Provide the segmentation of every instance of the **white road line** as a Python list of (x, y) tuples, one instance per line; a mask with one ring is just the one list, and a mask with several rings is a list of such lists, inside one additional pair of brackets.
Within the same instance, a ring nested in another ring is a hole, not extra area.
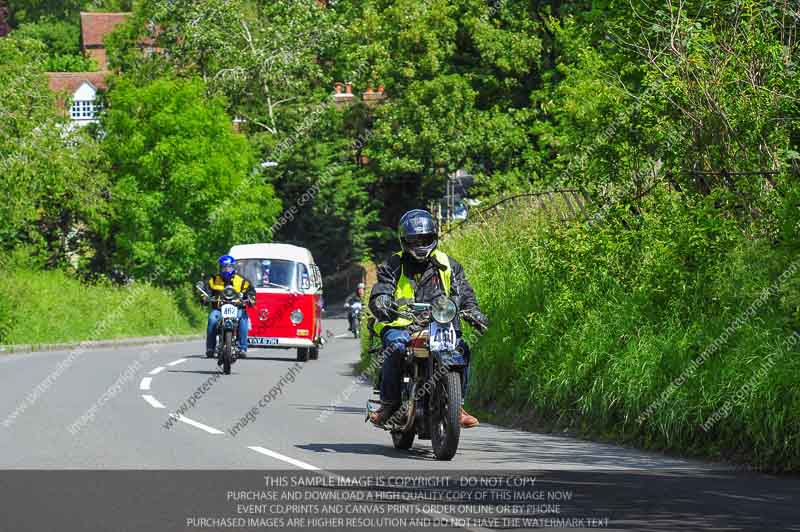
[(150, 375), (155, 375), (159, 373), (165, 369), (163, 366), (160, 366), (154, 369), (149, 372)]
[(146, 390), (144, 391), (150, 390), (151, 380), (152, 382), (152, 377), (146, 377), (141, 380), (140, 385), (140, 390)]
[(151, 395), (143, 394), (142, 397), (148, 403), (155, 408), (159, 408), (162, 409), (166, 407), (155, 398)]
[(182, 363), (186, 361), (188, 359), (184, 358), (182, 358), (171, 362), (166, 365), (168, 366), (174, 366)]
[(248, 446), (249, 449), (296, 466), (303, 469), (311, 471), (321, 471), (321, 469), (315, 466), (306, 463), (259, 446)]
[[(307, 470), (330, 477), (342, 479), (348, 481), (345, 477), (325, 470), (312, 465), (281, 454), (259, 446), (248, 446), (249, 449)], [(442, 512), (428, 511), (430, 512), (422, 512), (430, 517), (449, 520), (454, 528), (461, 528), (470, 532), (491, 532), (490, 529), (478, 526), (473, 527), (469, 527), (462, 525), (457, 525), (453, 523), (457, 518)]]
[(206, 425), (186, 417), (180, 414), (170, 414), (171, 417), (212, 434), (224, 434), (223, 432), (215, 428)]
[(336, 335), (335, 338), (342, 338), (346, 337), (351, 336), (351, 333), (343, 333), (345, 334)]

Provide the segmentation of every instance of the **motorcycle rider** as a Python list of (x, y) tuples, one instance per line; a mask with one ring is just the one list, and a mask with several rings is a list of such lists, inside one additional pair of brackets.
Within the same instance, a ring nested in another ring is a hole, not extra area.
[(358, 325), (355, 321), (355, 314), (352, 308), (353, 304), (358, 302), (363, 304), (363, 298), (365, 290), (365, 284), (361, 281), (357, 286), (356, 292), (355, 292), (348, 297), (345, 302), (345, 307), (348, 308), (348, 314), (349, 330), (354, 333)]
[[(235, 291), (241, 293), (246, 304), (252, 307), (255, 301), (256, 293), (253, 284), (246, 278), (236, 272), (236, 261), (231, 255), (224, 255), (218, 258), (219, 273), (206, 281), (205, 288), (207, 293), (213, 296), (219, 296), (227, 285), (231, 285)], [(210, 358), (214, 356), (216, 344), (216, 334), (218, 322), (221, 318), (219, 303), (215, 303), (209, 315), (207, 328), (206, 349), (206, 356)], [(249, 318), (245, 308), (240, 308), (239, 316), (238, 344), (236, 348), (236, 357), (246, 358), (248, 344)]]
[[(382, 366), (380, 393), (382, 406), (370, 415), (370, 420), (376, 424), (384, 424), (400, 406), (401, 390), (401, 366), (410, 338), (407, 321), (396, 317), (396, 310), (402, 299), (428, 304), (441, 295), (458, 294), (461, 299), (461, 316), (482, 333), (488, 328), (488, 319), (480, 310), (473, 290), (466, 278), (463, 267), (455, 260), (437, 248), (438, 242), (436, 223), (429, 212), (418, 208), (405, 213), (400, 219), (398, 231), (402, 251), (393, 255), (380, 265), (377, 271), (377, 281), (371, 290), (369, 307), (376, 319), (375, 332), (381, 336), (384, 358)], [(462, 381), (462, 399), (466, 394), (469, 359), (469, 348), (461, 338), (460, 319), (455, 322), (460, 347), (467, 362)], [(466, 429), (479, 425), (478, 420), (465, 411), (462, 404), (460, 412), (460, 425)]]

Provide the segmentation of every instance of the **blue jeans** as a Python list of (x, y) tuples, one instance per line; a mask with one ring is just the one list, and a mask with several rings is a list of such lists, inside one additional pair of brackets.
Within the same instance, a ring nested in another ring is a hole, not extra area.
[[(219, 309), (215, 309), (210, 312), (208, 320), (206, 344), (206, 351), (214, 350), (216, 346), (216, 338), (217, 326), (221, 318), (221, 313)], [(248, 344), (249, 317), (244, 309), (239, 309), (239, 319), (238, 342), (239, 349), (246, 352)]]
[[(410, 340), (410, 334), (406, 329), (388, 328), (382, 332), (382, 339), (384, 358), (382, 366), (380, 393), (381, 401), (401, 401), (401, 387), (402, 365), (406, 350)], [(458, 338), (459, 348), (463, 350), (465, 360), (467, 364), (463, 371), (462, 378), (462, 405), (466, 396), (469, 374), (470, 351), (468, 345), (463, 341), (459, 331)]]

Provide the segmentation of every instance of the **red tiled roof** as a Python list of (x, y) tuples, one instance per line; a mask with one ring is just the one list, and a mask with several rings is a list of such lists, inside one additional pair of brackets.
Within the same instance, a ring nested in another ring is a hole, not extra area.
[(107, 89), (107, 84), (106, 80), (110, 72), (106, 71), (100, 72), (48, 72), (49, 84), (50, 88), (53, 92), (60, 93), (64, 91), (68, 92), (71, 96), (86, 80), (98, 89), (103, 90)]
[(107, 34), (111, 32), (120, 24), (125, 22), (130, 13), (123, 12), (113, 13), (102, 13), (80, 12), (81, 21), (82, 43), (84, 47), (91, 46), (100, 46), (104, 45), (103, 39)]

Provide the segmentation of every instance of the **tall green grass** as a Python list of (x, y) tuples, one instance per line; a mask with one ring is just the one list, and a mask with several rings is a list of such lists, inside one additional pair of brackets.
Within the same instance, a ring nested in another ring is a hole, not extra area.
[(109, 283), (85, 284), (64, 272), (16, 269), (0, 271), (0, 344), (39, 344), (120, 338), (127, 337), (200, 333), (205, 322), (205, 313), (192, 299), (188, 288), (172, 292), (145, 284), (135, 284), (124, 287), (113, 286)]
[[(762, 365), (800, 325), (800, 270), (780, 284), (779, 289), (667, 398), (657, 403), (668, 386), (721, 335), (798, 258), (796, 242), (757, 236), (718, 211), (709, 198), (687, 206), (686, 199), (665, 193), (654, 195), (639, 217), (612, 208), (601, 223), (553, 222), (534, 210), (510, 213), (459, 231), (444, 241), (443, 248), (462, 263), (493, 326), (480, 340), (475, 337), (469, 400), (491, 411), (515, 411), (546, 427), (558, 427), (648, 447), (748, 463), (754, 467), (786, 471), (800, 471), (800, 359), (796, 347), (777, 359), (764, 378), (752, 381)], [(731, 399), (730, 414), (705, 431), (702, 424)], [(735, 395), (749, 382), (754, 382), (751, 392)]]

